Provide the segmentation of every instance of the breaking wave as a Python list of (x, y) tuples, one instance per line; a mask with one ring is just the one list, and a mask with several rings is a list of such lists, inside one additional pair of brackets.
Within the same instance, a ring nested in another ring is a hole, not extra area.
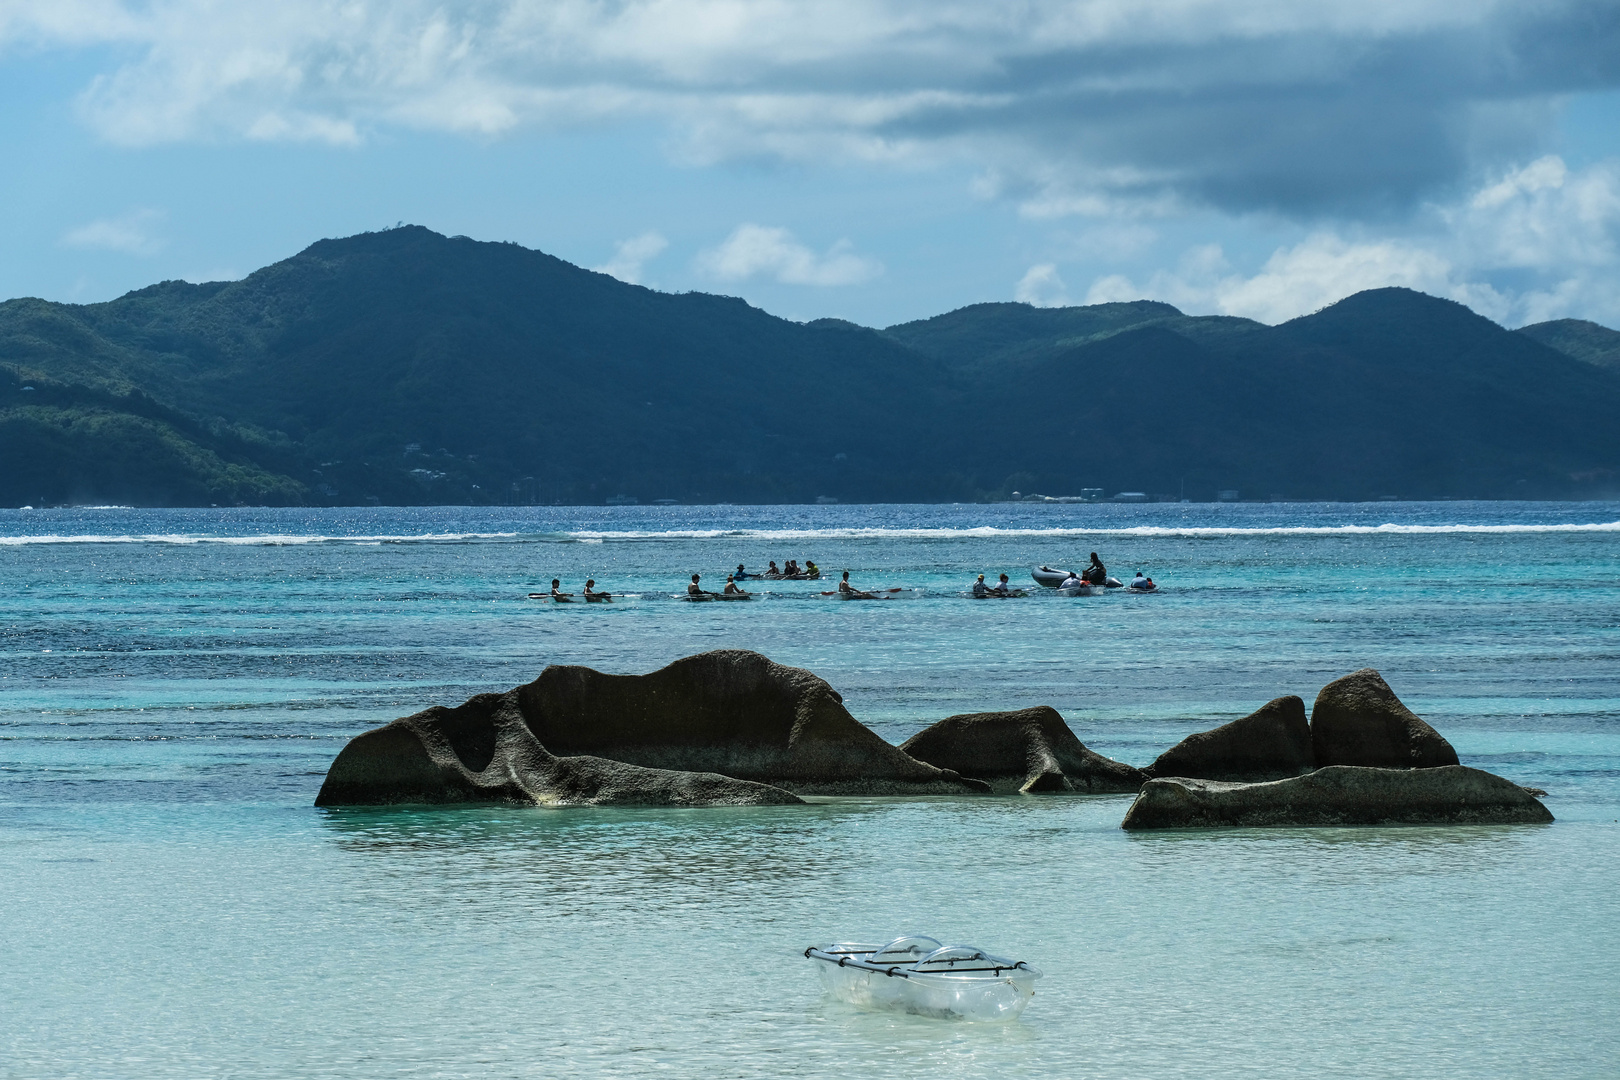
[(1402, 535), (1620, 533), (1620, 521), (1602, 523), (1494, 524), (1418, 524), (1259, 526), (1142, 526), (1077, 528), (919, 527), (749, 528), (645, 530), (577, 530), (527, 533), (515, 531), (361, 535), (307, 534), (208, 535), (197, 533), (115, 534), (50, 534), (0, 536), (0, 546), (59, 544), (118, 544), (262, 546), (487, 543), (599, 543), (721, 540), (790, 542), (840, 540), (932, 540), (1108, 537), (1219, 538), (1225, 537)]
[(41, 544), (154, 544), (187, 545), (212, 544), (244, 546), (289, 546), (319, 544), (375, 545), (389, 543), (445, 543), (483, 541), (509, 541), (525, 537), (515, 532), (492, 533), (445, 533), (382, 535), (269, 534), (237, 536), (218, 536), (198, 534), (48, 534), (25, 536), (0, 536), (0, 546), (15, 546)]
[(904, 539), (974, 539), (1056, 538), (1089, 536), (1198, 537), (1475, 534), (1620, 532), (1620, 522), (1588, 524), (1421, 525), (1388, 524), (1376, 525), (1237, 527), (1213, 526), (1150, 526), (1028, 529), (991, 527), (953, 528), (860, 527), (805, 529), (741, 529), (641, 531), (576, 531), (566, 534), (579, 541), (634, 541), (723, 539), (773, 540)]

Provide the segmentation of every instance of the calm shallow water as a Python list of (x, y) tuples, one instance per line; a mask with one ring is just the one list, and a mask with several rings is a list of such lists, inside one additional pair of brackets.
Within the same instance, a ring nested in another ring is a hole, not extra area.
[[(856, 1068), (903, 1076), (1612, 1076), (1620, 1038), (1620, 523), (1620, 504), (1446, 504), (1354, 506), (723, 507), (278, 511), (0, 511), (0, 910), (6, 921), (0, 1000), (0, 1076), (844, 1076)], [(403, 713), (529, 680), (550, 661), (637, 672), (713, 647), (751, 647), (829, 678), (859, 717), (894, 742), (950, 712), (1053, 703), (1092, 748), (1140, 765), (1182, 736), (1371, 664), (1473, 764), (1549, 789), (1556, 825), (1520, 828), (1288, 830), (1133, 837), (1117, 829), (1126, 798), (834, 800), (807, 808), (659, 811), (490, 808), (316, 811), (309, 802), (344, 739)], [(1048, 973), (1020, 1023), (986, 1028), (853, 1012), (823, 999), (801, 948), (832, 937), (879, 938), (911, 930), (1026, 957)], [(669, 601), (688, 575), (792, 557), (850, 571), (859, 584), (917, 589), (915, 598), (858, 605), (822, 600), (814, 583), (768, 583), (758, 604), (692, 606)], [(961, 598), (974, 575), (1073, 563), (1095, 548), (1122, 579), (1141, 565), (1166, 588), (1161, 595), (975, 603)], [(576, 589), (586, 575), (631, 598), (610, 607), (555, 607), (521, 598), (558, 575)]]

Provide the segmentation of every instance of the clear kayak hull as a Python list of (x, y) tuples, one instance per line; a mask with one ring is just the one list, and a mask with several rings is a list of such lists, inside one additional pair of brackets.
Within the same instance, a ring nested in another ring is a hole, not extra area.
[[(886, 947), (843, 943), (807, 949), (805, 955), (815, 962), (822, 984), (831, 996), (862, 1009), (895, 1011), (942, 1019), (981, 1022), (1003, 1022), (1015, 1019), (1030, 1001), (1041, 972), (1028, 964), (995, 957), (968, 946), (942, 946), (928, 938), (902, 938)], [(894, 950), (898, 944), (924, 955), (900, 955)]]

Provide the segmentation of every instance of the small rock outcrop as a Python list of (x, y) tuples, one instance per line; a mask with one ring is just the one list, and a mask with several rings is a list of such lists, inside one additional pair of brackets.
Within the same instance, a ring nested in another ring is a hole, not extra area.
[(1227, 827), (1416, 824), (1492, 824), (1552, 822), (1553, 816), (1527, 789), (1495, 775), (1459, 765), (1420, 769), (1392, 769), (1335, 765), (1289, 779), (1250, 784), (1181, 778), (1155, 778), (1144, 785), (1121, 825), (1131, 830)]
[(893, 795), (988, 793), (988, 785), (910, 757), (853, 718), (832, 686), (809, 671), (783, 666), (749, 650), (719, 650), (685, 658), (647, 675), (613, 675), (578, 666), (549, 666), (537, 680), (517, 690), (527, 724), (542, 745), (555, 754), (596, 756), (652, 768), (713, 773), (772, 785), (802, 794), (860, 794)]
[(532, 734), (519, 708), (518, 692), (479, 695), (458, 708), (434, 707), (355, 737), (338, 754), (315, 800), (318, 806), (480, 802), (510, 802), (557, 806), (655, 805), (660, 806), (766, 805), (800, 803), (798, 796), (768, 785), (707, 773), (654, 769), (588, 756), (556, 756), (547, 751)]
[(1366, 667), (1326, 685), (1317, 696), (1310, 718), (1313, 748), (1316, 766), (1345, 765), (1385, 768), (1433, 768), (1460, 764), (1456, 750), (1437, 731), (1406, 707), (1396, 696), (1376, 670)]
[(1285, 696), (1274, 699), (1249, 716), (1207, 731), (1191, 735), (1161, 755), (1143, 771), (1150, 777), (1182, 777), (1224, 781), (1259, 782), (1297, 776), (1315, 768), (1312, 733), (1301, 697)]
[(939, 721), (900, 745), (900, 750), (914, 758), (987, 783), (996, 793), (1075, 792), (1098, 793), (1134, 792), (1146, 779), (1140, 770), (1100, 755), (1085, 747), (1054, 708), (1043, 706), (1014, 711), (957, 715)]

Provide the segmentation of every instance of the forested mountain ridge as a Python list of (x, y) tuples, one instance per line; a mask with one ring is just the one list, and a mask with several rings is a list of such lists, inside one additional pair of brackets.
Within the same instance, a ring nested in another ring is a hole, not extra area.
[(1204, 499), (1225, 488), (1260, 497), (1585, 496), (1620, 489), (1620, 376), (1444, 301), (1403, 290), (1374, 290), (1276, 328), (1240, 319), (1190, 317), (1156, 301), (1053, 309), (990, 303), (879, 331), (836, 320), (794, 324), (724, 296), (656, 293), (524, 248), (402, 228), (315, 244), (235, 283), (160, 283), (102, 304), (75, 306), (21, 298), (0, 309), (0, 462), (0, 504), (601, 502), (615, 497), (688, 501), (939, 500), (999, 498), (1014, 488), (1065, 493), (1084, 487), (1173, 492)]
[(1517, 332), (1575, 358), (1620, 373), (1620, 332), (1586, 320), (1562, 319), (1522, 327)]

